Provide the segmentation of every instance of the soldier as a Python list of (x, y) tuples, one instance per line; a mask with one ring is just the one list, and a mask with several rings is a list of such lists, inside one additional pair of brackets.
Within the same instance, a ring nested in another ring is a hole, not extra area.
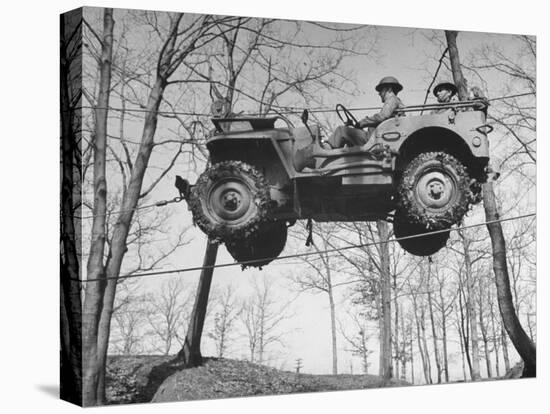
[[(352, 127), (348, 126), (338, 126), (328, 141), (332, 148), (338, 148), (342, 147), (346, 144), (360, 146), (366, 143), (374, 130), (381, 122), (394, 116), (398, 109), (405, 107), (397, 95), (403, 88), (403, 87), (395, 77), (388, 76), (381, 79), (375, 88), (384, 104), (379, 113), (371, 116), (367, 116), (359, 121), (356, 126)], [(368, 126), (368, 133), (362, 130)]]
[[(437, 99), (438, 103), (442, 104), (444, 103), (448, 103), (452, 102), (454, 98), (458, 91), (457, 87), (451, 82), (447, 81), (439, 82), (435, 87), (433, 92)], [(431, 113), (435, 114), (442, 113), (446, 112), (450, 107), (446, 107), (433, 110)]]
[(480, 105), (479, 104), (479, 109), (481, 109), (487, 116), (487, 109), (490, 104), (489, 101), (483, 92), (479, 87), (475, 86), (474, 86), (470, 89), (469, 94), (469, 99), (474, 101), (478, 101)]

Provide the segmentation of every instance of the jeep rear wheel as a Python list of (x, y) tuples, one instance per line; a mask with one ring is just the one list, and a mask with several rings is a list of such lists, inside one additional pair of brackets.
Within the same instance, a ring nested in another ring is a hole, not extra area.
[(260, 269), (275, 259), (281, 253), (285, 246), (287, 238), (287, 227), (285, 221), (275, 221), (271, 222), (263, 223), (255, 234), (247, 238), (239, 240), (234, 240), (226, 243), (226, 247), (228, 251), (234, 259), (242, 264), (243, 269), (247, 267), (259, 267)]
[(411, 161), (403, 173), (398, 189), (399, 197), (399, 207), (403, 214), (406, 221), (417, 224), (428, 230), (438, 230), (448, 228), (455, 224), (460, 222), (468, 210), (471, 198), (470, 179), (465, 166), (452, 155), (440, 151), (423, 153), (419, 155)]
[(430, 234), (423, 234), (429, 231), (421, 225), (406, 222), (404, 218), (400, 218), (396, 214), (396, 218), (393, 224), (394, 234), (397, 239), (416, 235), (420, 235), (417, 237), (412, 237), (397, 241), (403, 249), (413, 255), (420, 256), (429, 256), (434, 254), (446, 245), (450, 235), (449, 231)]
[(216, 164), (207, 169), (199, 178), (191, 192), (189, 205), (193, 215), (194, 222), (211, 238), (226, 242), (230, 240), (246, 238), (255, 233), (259, 225), (267, 216), (270, 204), (269, 187), (264, 177), (250, 165), (237, 161), (225, 161)]

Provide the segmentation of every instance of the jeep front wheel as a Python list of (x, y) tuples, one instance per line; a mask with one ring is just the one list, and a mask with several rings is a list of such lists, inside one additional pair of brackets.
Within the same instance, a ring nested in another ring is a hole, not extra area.
[(269, 187), (263, 175), (251, 166), (245, 163), (237, 161), (225, 161), (213, 165), (202, 174), (192, 189), (190, 199), (190, 208), (193, 214), (194, 222), (211, 238), (227, 242), (229, 240), (246, 238), (255, 233), (259, 225), (266, 217), (269, 211), (270, 202)]
[(399, 208), (403, 213), (406, 220), (411, 223), (417, 224), (428, 230), (438, 230), (448, 228), (455, 224), (460, 222), (468, 210), (471, 197), (470, 180), (466, 167), (453, 156), (443, 151), (422, 153), (411, 161), (403, 173), (398, 189), (399, 199)]

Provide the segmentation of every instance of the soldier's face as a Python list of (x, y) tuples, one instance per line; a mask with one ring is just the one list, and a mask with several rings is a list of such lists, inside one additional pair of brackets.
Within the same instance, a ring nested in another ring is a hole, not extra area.
[(384, 87), (386, 88), (382, 88), (379, 92), (379, 95), (381, 99), (382, 102), (384, 103), (386, 99), (388, 94), (391, 90), (391, 87)]
[(442, 103), (449, 102), (452, 96), (452, 94), (450, 90), (445, 88), (441, 88), (437, 93), (437, 98), (438, 102)]

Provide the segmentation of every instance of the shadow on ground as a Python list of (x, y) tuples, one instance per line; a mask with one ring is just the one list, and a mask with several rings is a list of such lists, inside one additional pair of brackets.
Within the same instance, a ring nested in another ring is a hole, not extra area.
[(59, 387), (58, 385), (50, 384), (41, 384), (36, 386), (37, 389), (43, 393), (47, 395), (56, 399), (59, 399)]

